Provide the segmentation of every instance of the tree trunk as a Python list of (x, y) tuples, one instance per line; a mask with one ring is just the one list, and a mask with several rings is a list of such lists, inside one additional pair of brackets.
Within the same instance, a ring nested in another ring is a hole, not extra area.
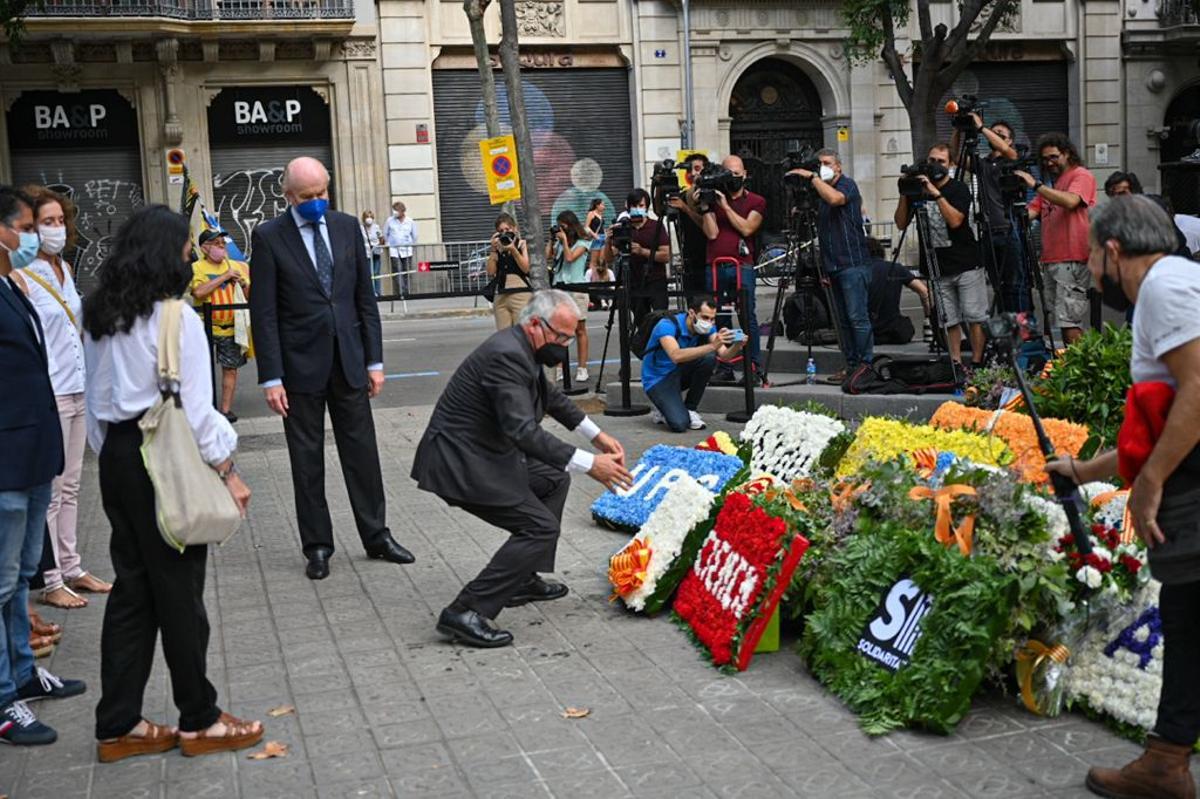
[(544, 249), (544, 232), (535, 172), (534, 149), (524, 107), (518, 46), (518, 27), (514, 0), (500, 0), (502, 32), (499, 52), (505, 78), (510, 117), (517, 148), (522, 195), (523, 226), (529, 253), (531, 282), (536, 289), (549, 287)]
[(468, 18), (481, 85), (487, 131), (490, 138), (501, 135), (500, 122), (495, 84), (483, 19), (490, 0), (464, 0), (463, 7)]
[(914, 162), (922, 161), (927, 157), (929, 149), (937, 140), (936, 118), (938, 111), (938, 105), (944, 89), (935, 82), (917, 79), (914, 84), (911, 107), (909, 112)]

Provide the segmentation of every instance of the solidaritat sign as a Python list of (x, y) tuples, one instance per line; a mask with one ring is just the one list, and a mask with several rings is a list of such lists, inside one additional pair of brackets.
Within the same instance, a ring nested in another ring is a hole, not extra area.
[(921, 622), (933, 605), (933, 599), (908, 577), (901, 577), (884, 595), (879, 605), (871, 615), (860, 637), (857, 648), (863, 656), (880, 664), (890, 671), (895, 672), (907, 665), (914, 649), (922, 634)]
[(238, 145), (261, 144), (281, 145), (298, 144), (328, 144), (330, 137), (329, 107), (318, 94), (307, 86), (282, 86), (278, 87), (231, 87), (221, 90), (211, 104), (208, 113), (210, 143), (216, 145)]
[(10, 148), (16, 150), (58, 148), (106, 147), (111, 148), (137, 146), (137, 119), (133, 106), (116, 90), (88, 90), (75, 93), (64, 93), (49, 91), (26, 91), (14, 102), (7, 116)]

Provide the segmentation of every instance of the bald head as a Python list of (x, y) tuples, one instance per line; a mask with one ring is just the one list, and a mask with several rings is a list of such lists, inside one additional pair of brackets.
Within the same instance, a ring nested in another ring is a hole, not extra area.
[(314, 198), (328, 198), (329, 173), (319, 160), (309, 157), (300, 157), (290, 161), (285, 170), (281, 181), (287, 200), (294, 205)]
[(728, 155), (722, 162), (722, 166), (735, 174), (745, 174), (745, 169), (743, 161), (738, 155)]

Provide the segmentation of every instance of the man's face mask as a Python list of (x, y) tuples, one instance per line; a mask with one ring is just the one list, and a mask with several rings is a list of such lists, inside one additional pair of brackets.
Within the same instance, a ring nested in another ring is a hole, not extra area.
[(630, 208), (628, 212), (630, 217), (635, 219), (647, 217), (647, 209), (638, 205), (636, 207)]
[(835, 171), (830, 165), (822, 164), (819, 169), (818, 173), (821, 180), (828, 183), (833, 181), (835, 177)]
[(1101, 276), (1101, 299), (1103, 304), (1115, 311), (1125, 313), (1133, 304), (1126, 295), (1121, 285), (1119, 269), (1115, 278), (1110, 277), (1107, 272), (1108, 254), (1106, 249), (1104, 257), (1103, 270)]

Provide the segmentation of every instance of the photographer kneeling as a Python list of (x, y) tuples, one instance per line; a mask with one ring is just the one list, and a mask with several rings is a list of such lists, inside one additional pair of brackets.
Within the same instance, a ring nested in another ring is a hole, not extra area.
[[(927, 161), (916, 174), (910, 174), (900, 179), (901, 198), (893, 219), (898, 229), (906, 229), (914, 216), (914, 201), (934, 202), (938, 213), (927, 214), (929, 241), (920, 241), (922, 271), (932, 280), (939, 304), (940, 321), (946, 331), (949, 353), (955, 365), (957, 378), (962, 381), (962, 322), (969, 325), (973, 368), (982, 367), (985, 343), (983, 324), (987, 319), (988, 305), (987, 287), (975, 238), (968, 221), (972, 200), (969, 187), (950, 178), (950, 153), (948, 144), (938, 143), (930, 149)], [(936, 264), (927, 263), (926, 249), (933, 249)], [(919, 235), (924, 238), (925, 232), (918, 228)]]
[[(706, 175), (701, 177), (698, 185), (702, 191), (711, 190), (713, 196), (701, 201), (703, 230), (708, 242), (705, 259), (710, 266), (719, 258), (730, 258), (738, 261), (738, 267), (720, 266), (717, 273), (717, 285), (707, 288), (718, 297), (733, 296), (739, 282), (748, 289), (748, 307), (739, 311), (746, 316), (738, 319), (750, 341), (750, 355), (754, 368), (752, 373), (755, 386), (761, 382), (758, 374), (761, 370), (758, 323), (755, 308), (755, 261), (757, 256), (755, 239), (766, 212), (766, 203), (764, 197), (744, 189), (746, 174), (742, 159), (737, 156), (729, 156), (722, 161), (722, 170), (711, 178), (723, 186), (724, 190), (705, 185)], [(732, 368), (724, 364), (722, 378), (732, 381)]]
[(1128, 406), (1141, 412), (1127, 413), (1117, 449), (1084, 461), (1069, 459), (1049, 462), (1046, 468), (1080, 483), (1108, 479), (1119, 472), (1131, 489), (1127, 504), (1135, 530), (1147, 544), (1150, 572), (1162, 584), (1159, 605), (1164, 642), (1161, 692), (1155, 727), (1141, 757), (1119, 770), (1095, 767), (1087, 773), (1087, 788), (1103, 796), (1190, 798), (1196, 793), (1188, 762), (1200, 732), (1200, 682), (1196, 678), (1196, 665), (1200, 660), (1200, 449), (1200, 319), (1195, 310), (1200, 291), (1200, 270), (1193, 261), (1167, 254), (1175, 247), (1175, 229), (1169, 216), (1147, 196), (1117, 197), (1091, 216), (1088, 268), (1105, 304), (1120, 312), (1136, 301), (1131, 364), (1132, 384)]
[(659, 320), (650, 334), (642, 360), (641, 375), (643, 388), (655, 407), (650, 418), (656, 423), (665, 423), (675, 433), (690, 429), (703, 429), (706, 425), (697, 410), (715, 367), (717, 358), (730, 359), (741, 351), (745, 338), (734, 344), (734, 333), (726, 328), (714, 332), (717, 311), (710, 296), (690, 297), (688, 311)]

